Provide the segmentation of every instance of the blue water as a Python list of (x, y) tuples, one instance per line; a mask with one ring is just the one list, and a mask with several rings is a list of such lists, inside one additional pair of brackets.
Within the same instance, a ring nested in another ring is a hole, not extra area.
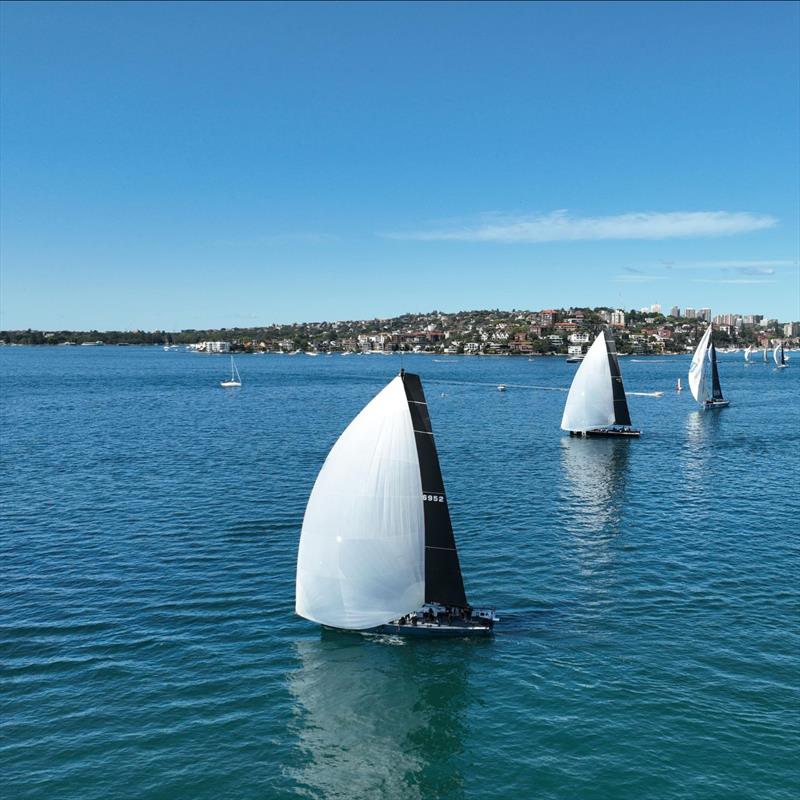
[(632, 419), (644, 432), (640, 441), (573, 440), (557, 428), (573, 367), (555, 359), (404, 357), (405, 368), (420, 373), (426, 387), (469, 598), (496, 607), (502, 619), (493, 641), (412, 641), (326, 632), (293, 615), (295, 555), (305, 502), (325, 455), (346, 424), (400, 367), (399, 357), (241, 356), (242, 390), (220, 390), (228, 359), (150, 348), (0, 348), (2, 387), (2, 580), (0, 584), (0, 665), (2, 669), (0, 792), (7, 798), (474, 798), (722, 798), (795, 799), (800, 791), (797, 763), (800, 576), (797, 532), (800, 361), (785, 371), (722, 354), (719, 372), (730, 408), (703, 413), (673, 385), (688, 369), (688, 357), (621, 359), (628, 391), (664, 393), (663, 397), (630, 397)]

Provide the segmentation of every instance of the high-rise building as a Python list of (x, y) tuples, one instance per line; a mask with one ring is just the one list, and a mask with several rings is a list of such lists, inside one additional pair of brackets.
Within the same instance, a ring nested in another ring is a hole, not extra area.
[(616, 310), (611, 312), (609, 322), (612, 327), (625, 328), (625, 313), (621, 310)]
[(800, 323), (796, 322), (792, 322), (788, 323), (785, 323), (783, 328), (784, 332), (784, 336), (789, 337), (794, 337), (800, 335)]
[(660, 314), (661, 312), (661, 305), (657, 303), (651, 305), (650, 310), (651, 313), (655, 313)]
[(707, 322), (711, 321), (711, 308), (700, 308), (697, 312), (697, 318)]
[(759, 323), (762, 319), (762, 315), (746, 315), (742, 317), (742, 324), (747, 325), (755, 325)]
[(697, 313), (694, 308), (686, 307), (684, 311), (684, 317), (692, 319), (697, 317)]
[(671, 308), (670, 315), (673, 317), (677, 318), (681, 316), (680, 312), (680, 308), (678, 306), (674, 306)]

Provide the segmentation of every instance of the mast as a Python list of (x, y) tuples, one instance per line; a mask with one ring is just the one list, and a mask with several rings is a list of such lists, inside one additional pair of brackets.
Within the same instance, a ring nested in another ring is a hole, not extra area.
[(419, 376), (401, 370), (400, 375), (403, 382), (416, 443), (422, 489), (425, 531), (425, 602), (433, 602), (448, 606), (467, 607), (467, 601), (455, 541), (427, 404)]
[(603, 333), (605, 340), (612, 385), (614, 413), (615, 417), (614, 424), (622, 426), (632, 426), (626, 397), (613, 337), (604, 328)]
[(710, 346), (710, 357), (712, 369), (712, 400), (722, 400), (723, 398), (719, 378), (717, 366), (716, 350), (713, 341)]

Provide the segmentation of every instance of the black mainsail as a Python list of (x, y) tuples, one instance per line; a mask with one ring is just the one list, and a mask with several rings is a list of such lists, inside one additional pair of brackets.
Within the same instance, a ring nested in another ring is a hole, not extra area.
[(613, 405), (615, 417), (614, 424), (621, 426), (632, 426), (626, 397), (613, 337), (609, 333), (607, 329), (603, 330), (611, 375), (613, 396)]
[(467, 603), (457, 551), (427, 404), (419, 376), (401, 371), (415, 437), (422, 485), (425, 529), (425, 602), (464, 608)]
[(710, 356), (712, 371), (712, 400), (724, 400), (721, 389), (717, 365), (716, 350), (713, 341), (710, 346)]

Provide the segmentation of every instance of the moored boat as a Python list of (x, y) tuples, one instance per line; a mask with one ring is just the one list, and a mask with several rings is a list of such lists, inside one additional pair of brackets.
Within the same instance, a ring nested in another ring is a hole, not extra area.
[(230, 358), (231, 362), (231, 377), (220, 382), (220, 386), (224, 388), (238, 388), (242, 386), (241, 379), (232, 354)]

